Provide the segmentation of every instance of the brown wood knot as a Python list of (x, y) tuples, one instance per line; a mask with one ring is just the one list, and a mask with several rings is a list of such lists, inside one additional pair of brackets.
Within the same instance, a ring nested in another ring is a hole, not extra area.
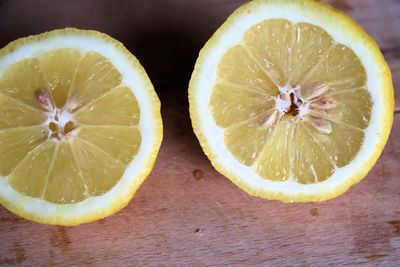
[(50, 238), (50, 244), (55, 247), (59, 248), (60, 250), (65, 251), (69, 250), (70, 246), (72, 242), (69, 237), (67, 231), (66, 227), (64, 227), (58, 226), (53, 232), (52, 236)]
[(204, 230), (200, 228), (196, 228), (194, 231), (195, 234), (203, 234)]
[(314, 218), (315, 217), (319, 216), (319, 213), (317, 208), (312, 208), (309, 210), (310, 216), (311, 214)]
[(198, 180), (202, 179), (204, 175), (202, 170), (198, 169), (196, 169), (193, 171), (193, 175), (196, 180)]
[(392, 225), (394, 229), (394, 233), (400, 235), (400, 220), (394, 220), (392, 221), (388, 221), (390, 222), (388, 223)]
[(0, 265), (14, 265), (23, 263), (26, 259), (27, 261), (27, 257), (25, 254), (25, 249), (19, 244), (14, 244), (14, 248), (13, 246), (14, 252), (14, 258), (4, 258), (0, 257)]
[(388, 256), (388, 254), (381, 254), (377, 253), (379, 254), (374, 254), (366, 256), (364, 257), (370, 260), (375, 260)]

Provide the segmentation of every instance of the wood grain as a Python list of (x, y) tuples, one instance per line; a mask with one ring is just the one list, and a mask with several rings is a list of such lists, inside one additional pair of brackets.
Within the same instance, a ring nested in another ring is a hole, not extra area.
[[(188, 115), (187, 84), (198, 51), (206, 40), (230, 12), (243, 1), (214, 0), (194, 1), (173, 0), (169, 1), (118, 1), (118, 5), (111, 1), (0, 1), (0, 46), (18, 37), (58, 27), (73, 26), (102, 30), (123, 41), (142, 61), (154, 82), (163, 105), (162, 112), (165, 128), (165, 136), (155, 168), (128, 207), (115, 215), (91, 224), (70, 228), (40, 225), (23, 220), (0, 207), (0, 265), (48, 266), (63, 265), (199, 266), (280, 266), (323, 266), (359, 265), (366, 266), (398, 266), (400, 262), (400, 115), (396, 113), (394, 128), (383, 154), (374, 168), (364, 180), (341, 197), (324, 203), (308, 204), (286, 204), (254, 198), (244, 193), (215, 171), (203, 153), (192, 131)], [(335, 0), (330, 2), (353, 17), (378, 41), (392, 69), (397, 96), (400, 89), (400, 2), (396, 0)]]

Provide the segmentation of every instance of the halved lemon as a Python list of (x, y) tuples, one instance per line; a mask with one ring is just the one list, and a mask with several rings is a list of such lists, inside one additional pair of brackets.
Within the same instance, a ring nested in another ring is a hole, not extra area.
[(125, 207), (153, 167), (162, 139), (162, 126), (159, 100), (145, 71), (138, 61), (122, 44), (108, 36), (99, 32), (67, 28), (17, 40), (0, 50), (0, 203), (11, 211), (25, 218), (42, 223), (62, 225), (75, 225), (96, 220), (111, 214)]
[(392, 125), (394, 105), (393, 89), (390, 71), (376, 43), (353, 21), (342, 13), (321, 2), (306, 0), (300, 1), (288, 0), (257, 0), (241, 6), (216, 32), (201, 51), (190, 82), (189, 94), (190, 110), (193, 127), (203, 149), (216, 169), (245, 191), (255, 196), (287, 202), (323, 201), (340, 195), (364, 177), (377, 160), (387, 140)]

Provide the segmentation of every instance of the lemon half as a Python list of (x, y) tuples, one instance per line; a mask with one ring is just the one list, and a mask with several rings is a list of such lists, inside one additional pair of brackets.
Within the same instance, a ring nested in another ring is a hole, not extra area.
[(0, 51), (0, 203), (8, 209), (25, 218), (42, 223), (64, 225), (75, 225), (96, 220), (111, 214), (126, 206), (153, 167), (162, 139), (162, 126), (159, 100), (145, 71), (138, 61), (122, 44), (108, 36), (99, 32), (67, 28), (16, 40)]
[(394, 103), (393, 88), (390, 71), (376, 43), (357, 24), (344, 14), (323, 3), (309, 0), (257, 0), (246, 4), (236, 10), (211, 38), (201, 51), (191, 78), (189, 90), (190, 114), (194, 130), (206, 155), (217, 170), (251, 195), (288, 202), (322, 201), (339, 196), (364, 177), (376, 162), (388, 138), (393, 120)]

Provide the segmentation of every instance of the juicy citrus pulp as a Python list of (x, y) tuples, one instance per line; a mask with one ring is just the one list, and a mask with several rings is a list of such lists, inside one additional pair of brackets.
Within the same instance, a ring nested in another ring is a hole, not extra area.
[(282, 181), (292, 178), (301, 183), (311, 183), (321, 181), (331, 176), (335, 168), (347, 165), (359, 150), (364, 138), (363, 130), (368, 126), (372, 104), (370, 95), (366, 87), (366, 73), (361, 63), (351, 50), (341, 44), (335, 43), (327, 33), (320, 28), (307, 23), (293, 24), (287, 20), (271, 19), (254, 26), (246, 32), (241, 43), (228, 50), (223, 57), (218, 68), (217, 80), (212, 91), (210, 106), (215, 120), (218, 126), (225, 129), (225, 139), (226, 145), (232, 154), (245, 165), (253, 167), (260, 176), (267, 179)]
[[(393, 91), (387, 66), (374, 42), (353, 22), (343, 15), (324, 5), (313, 1), (265, 0), (250, 3), (238, 9), (209, 41), (201, 53), (191, 80), (190, 93), (191, 115), (195, 131), (204, 149), (217, 169), (251, 194), (287, 201), (324, 200), (342, 193), (353, 183), (359, 180), (372, 165), (385, 143), (390, 130), (393, 107)], [(369, 163), (355, 166), (361, 161)], [(348, 35), (345, 31), (351, 32), (355, 37)]]
[[(124, 206), (152, 167), (161, 139), (160, 126), (159, 103), (144, 71), (135, 58), (113, 39), (97, 32), (66, 29), (43, 34), (16, 41), (1, 51), (0, 93), (0, 200), (4, 201), (6, 207), (27, 218), (47, 223), (66, 224), (77, 224), (103, 217)], [(63, 214), (63, 207), (74, 208), (75, 203), (76, 213), (88, 213), (83, 215)], [(30, 206), (42, 205), (45, 210), (42, 214)], [(110, 192), (118, 190), (118, 183), (124, 183), (125, 189), (120, 188), (120, 192)], [(96, 199), (100, 202), (94, 207), (84, 205), (92, 202), (92, 206)], [(8, 196), (6, 190), (13, 191), (14, 198)], [(128, 172), (132, 167), (141, 170)], [(144, 133), (154, 131), (146, 138)], [(128, 75), (136, 76), (134, 82)], [(147, 118), (149, 122), (144, 122), (143, 117)], [(24, 203), (15, 203), (22, 199)], [(147, 144), (143, 147), (145, 137)], [(22, 54), (30, 49), (30, 53)]]

